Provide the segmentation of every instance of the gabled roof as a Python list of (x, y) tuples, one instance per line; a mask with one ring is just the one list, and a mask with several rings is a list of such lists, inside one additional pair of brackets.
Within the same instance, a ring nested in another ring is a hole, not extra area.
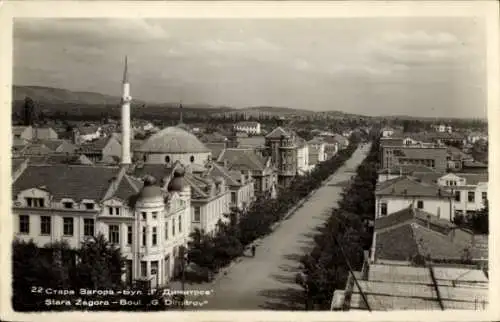
[(28, 144), (19, 152), (23, 155), (47, 155), (53, 152), (53, 151), (43, 144), (37, 143), (30, 143), (32, 144)]
[(233, 186), (239, 186), (241, 185), (238, 181), (234, 179), (230, 172), (225, 168), (223, 166), (219, 165), (216, 163), (212, 163), (210, 168), (208, 169), (207, 174), (214, 178), (218, 176), (223, 177), (226, 181), (227, 184)]
[(428, 197), (451, 197), (451, 193), (443, 189), (439, 186), (435, 184), (419, 182), (414, 178), (406, 176), (402, 176), (389, 180), (379, 183), (376, 188), (375, 194), (378, 195), (403, 196)]
[(43, 187), (51, 193), (55, 199), (67, 198), (71, 198), (77, 201), (85, 199), (101, 200), (105, 195), (110, 185), (118, 174), (120, 169), (117, 167), (83, 166), (77, 165), (63, 165), (30, 165), (13, 184), (12, 190), (14, 196), (20, 192), (27, 189)]
[(451, 238), (446, 235), (420, 225), (416, 223), (407, 223), (392, 229), (377, 233), (376, 238), (376, 258), (380, 259), (402, 261), (407, 261), (417, 255), (421, 255), (427, 257), (428, 255), (433, 259), (455, 259), (457, 260), (462, 259), (465, 254), (463, 245), (457, 243), (453, 243)]
[(290, 133), (283, 128), (284, 127), (279, 126), (271, 131), (270, 133), (265, 136), (265, 138), (276, 139), (278, 139), (282, 137), (283, 136), (291, 136), (291, 133)]
[(232, 149), (226, 149), (222, 151), (217, 160), (217, 162), (222, 162), (227, 161), (228, 163), (229, 169), (244, 170), (259, 171), (263, 171), (266, 167), (266, 163), (264, 159), (258, 155), (251, 149), (242, 149), (238, 148)]
[(226, 145), (225, 143), (208, 143), (204, 144), (212, 151), (212, 157), (213, 159), (217, 159), (218, 157), (224, 149), (225, 149)]
[(94, 134), (98, 131), (100, 127), (96, 125), (90, 125), (86, 126), (81, 126), (77, 128), (78, 131), (80, 135), (83, 135)]
[(422, 225), (426, 225), (428, 220), (430, 228), (434, 228), (441, 232), (457, 227), (448, 220), (438, 217), (432, 214), (417, 208), (413, 207), (408, 207), (401, 210), (379, 218), (375, 219), (375, 230), (380, 230), (390, 228), (397, 225), (410, 222), (414, 222)]
[(62, 164), (85, 165), (91, 165), (94, 163), (84, 155), (72, 154), (59, 153), (55, 154), (51, 154), (42, 156), (29, 156), (29, 163), (32, 164), (46, 165), (51, 164)]
[(254, 136), (250, 137), (239, 137), (238, 139), (238, 143), (239, 143), (238, 147), (245, 148), (257, 148), (264, 147), (265, 145), (265, 137), (263, 136)]

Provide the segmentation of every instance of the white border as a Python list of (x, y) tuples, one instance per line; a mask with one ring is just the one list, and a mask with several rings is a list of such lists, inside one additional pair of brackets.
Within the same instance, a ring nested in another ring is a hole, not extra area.
[(204, 2), (116, 1), (74, 1), (70, 2), (56, 1), (13, 1), (0, 3), (0, 101), (3, 106), (0, 110), (0, 142), (4, 148), (0, 156), (0, 181), (1, 185), (0, 204), (2, 212), (0, 228), (2, 273), (0, 279), (1, 319), (11, 321), (50, 321), (75, 319), (86, 321), (109, 318), (134, 321), (139, 318), (146, 320), (171, 319), (175, 321), (215, 320), (220, 321), (249, 321), (253, 320), (292, 321), (312, 320), (317, 321), (350, 321), (354, 320), (373, 321), (438, 321), (490, 321), (499, 320), (498, 297), (499, 293), (498, 268), (500, 257), (497, 252), (498, 238), (494, 228), (499, 226), (499, 219), (495, 214), (500, 205), (496, 198), (491, 198), (490, 234), (490, 304), (487, 312), (467, 311), (435, 311), (351, 312), (325, 312), (233, 311), (133, 313), (129, 312), (117, 313), (47, 313), (25, 314), (13, 312), (10, 305), (11, 287), (11, 264), (10, 257), (12, 234), (12, 222), (10, 214), (11, 163), (10, 156), (10, 125), (12, 66), (12, 18), (17, 17), (62, 17), (153, 18), (167, 17), (174, 18), (275, 18), (366, 17), (447, 17), (476, 16), (485, 18), (487, 38), (488, 99), (490, 179), (489, 191), (491, 196), (499, 196), (499, 178), (497, 157), (500, 149), (499, 139), (500, 129), (496, 125), (500, 120), (498, 91), (499, 87), (499, 64), (498, 60), (499, 38), (498, 1), (442, 1), (388, 2), (384, 1), (316, 2)]

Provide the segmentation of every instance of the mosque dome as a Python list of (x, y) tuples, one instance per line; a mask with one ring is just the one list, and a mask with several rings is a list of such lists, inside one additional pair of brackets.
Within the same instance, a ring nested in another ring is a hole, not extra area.
[(138, 152), (153, 153), (207, 153), (211, 152), (195, 135), (179, 127), (168, 127), (156, 133), (146, 140), (137, 150)]
[(149, 176), (144, 179), (144, 186), (140, 192), (138, 196), (138, 202), (144, 201), (153, 202), (157, 202), (155, 201), (162, 202), (163, 200), (163, 193), (161, 189), (157, 184), (156, 186), (156, 181), (153, 177)]
[(185, 170), (183, 169), (176, 169), (173, 174), (173, 177), (169, 183), (167, 189), (170, 192), (174, 191), (178, 192), (183, 191), (185, 185), (184, 178)]

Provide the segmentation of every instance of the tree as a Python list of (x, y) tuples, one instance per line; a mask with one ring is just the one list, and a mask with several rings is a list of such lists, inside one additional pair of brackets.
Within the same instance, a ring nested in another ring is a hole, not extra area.
[(25, 97), (24, 105), (23, 110), (24, 108), (24, 115), (23, 119), (24, 123), (25, 126), (29, 126), (33, 125), (35, 112), (35, 104), (33, 100), (29, 97)]
[(123, 270), (125, 265), (125, 260), (122, 256), (119, 248), (109, 243), (103, 234), (86, 239), (77, 253), (79, 259), (76, 274), (76, 283), (82, 287), (91, 287), (94, 289), (108, 289), (119, 288), (123, 286), (122, 279)]

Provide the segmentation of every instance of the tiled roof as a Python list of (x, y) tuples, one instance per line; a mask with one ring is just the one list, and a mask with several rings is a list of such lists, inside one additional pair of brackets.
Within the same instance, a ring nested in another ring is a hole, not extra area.
[(224, 149), (221, 153), (217, 161), (222, 162), (227, 161), (228, 163), (229, 169), (244, 170), (259, 171), (263, 171), (265, 168), (265, 161), (251, 149)]
[(85, 199), (101, 200), (104, 196), (113, 179), (117, 176), (120, 168), (114, 167), (84, 166), (62, 165), (29, 165), (19, 178), (13, 183), (13, 194), (15, 195), (24, 190), (34, 188), (42, 188), (46, 189), (53, 195), (55, 199), (67, 198), (71, 198), (77, 201)]
[(13, 138), (12, 142), (12, 146), (15, 147), (21, 147), (25, 146), (28, 142), (26, 140), (19, 138)]
[(27, 145), (20, 151), (21, 154), (26, 155), (46, 155), (52, 153), (53, 153), (53, 151), (43, 144), (36, 143), (32, 143)]
[(28, 126), (14, 126), (13, 125), (12, 130), (13, 135), (20, 135), (28, 128), (30, 127)]
[(451, 193), (434, 184), (419, 182), (415, 179), (407, 176), (397, 177), (397, 178), (385, 181), (378, 184), (375, 193), (377, 195), (405, 196), (432, 197), (451, 197)]
[(227, 141), (227, 137), (217, 132), (213, 132), (213, 133), (202, 134), (200, 138), (201, 141), (202, 139), (202, 142), (209, 143), (218, 143)]
[(376, 239), (376, 258), (386, 260), (406, 261), (418, 254), (426, 257), (430, 255), (431, 259), (438, 260), (453, 259), (458, 260), (463, 259), (464, 251), (463, 245), (454, 242), (446, 235), (432, 230), (415, 223), (408, 223), (389, 230), (377, 232)]
[(417, 208), (408, 207), (396, 212), (376, 219), (375, 222), (375, 229), (377, 230), (384, 229), (407, 222), (415, 222), (421, 224), (426, 224), (428, 219), (431, 227), (435, 227), (439, 229), (439, 231), (445, 230), (446, 231), (456, 226), (446, 219), (439, 218), (434, 215)]
[(94, 125), (90, 125), (88, 126), (84, 126), (78, 127), (78, 131), (80, 135), (83, 135), (94, 134), (99, 130), (99, 126)]
[(462, 177), (466, 179), (466, 184), (469, 185), (476, 185), (479, 183), (487, 183), (489, 180), (489, 176), (487, 172), (483, 173), (458, 173), (456, 174), (457, 176)]
[(275, 129), (265, 136), (265, 138), (278, 139), (282, 137), (283, 136), (291, 136), (291, 133), (290, 133), (283, 128), (283, 127), (280, 126), (276, 128)]
[(252, 122), (246, 121), (248, 122), (239, 122), (235, 124), (235, 126), (248, 127), (256, 127), (260, 124), (257, 122)]
[(238, 143), (239, 143), (238, 147), (245, 148), (254, 148), (261, 147), (265, 146), (265, 137), (261, 136), (251, 136), (253, 137), (239, 138), (238, 139)]
[(212, 163), (212, 167), (208, 170), (208, 174), (214, 178), (218, 176), (219, 176), (223, 177), (228, 185), (237, 186), (242, 185), (235, 180), (234, 179), (230, 172), (222, 166), (215, 163)]
[(218, 157), (224, 149), (225, 149), (226, 145), (225, 143), (206, 143), (206, 145), (212, 152), (212, 157), (213, 159), (217, 159)]
[(389, 174), (398, 175), (402, 173), (404, 175), (410, 175), (415, 172), (422, 173), (437, 173), (437, 171), (429, 167), (427, 167), (423, 165), (405, 164), (401, 164), (403, 165), (396, 165), (390, 168), (388, 168), (382, 169), (377, 172), (380, 174)]
[(153, 176), (159, 185), (165, 177), (170, 177), (173, 171), (173, 167), (165, 165), (159, 164), (144, 164), (142, 165), (136, 165), (130, 169), (129, 174), (132, 176), (141, 180), (148, 175)]
[(90, 152), (97, 151), (101, 152), (112, 138), (111, 135), (110, 137), (106, 137), (97, 139), (87, 143), (81, 145), (80, 150), (83, 152)]
[(28, 159), (24, 158), (12, 158), (11, 161), (11, 172), (13, 173), (18, 170), (21, 165)]
[(128, 176), (124, 176), (120, 182), (118, 187), (113, 195), (117, 197), (122, 200), (128, 200), (133, 196), (139, 193), (142, 186), (137, 186), (126, 177)]
[(29, 164), (37, 164), (41, 165), (46, 164), (59, 164), (90, 165), (94, 163), (84, 155), (70, 154), (71, 155), (65, 154), (49, 154), (51, 155), (39, 156), (33, 156), (29, 157)]

